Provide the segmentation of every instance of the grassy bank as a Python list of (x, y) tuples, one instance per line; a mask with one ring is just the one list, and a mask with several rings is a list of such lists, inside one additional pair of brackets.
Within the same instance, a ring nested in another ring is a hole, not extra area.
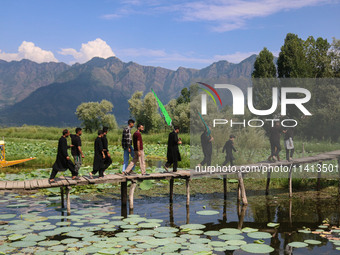
[[(9, 160), (32, 157), (37, 157), (37, 159), (23, 164), (12, 167), (0, 169), (0, 179), (17, 180), (23, 180), (33, 178), (44, 178), (49, 176), (50, 169), (55, 160), (58, 140), (61, 135), (62, 128), (31, 126), (17, 127), (5, 128), (0, 130), (0, 138), (5, 137), (6, 145), (6, 159)], [(144, 134), (143, 137), (145, 148), (146, 160), (149, 172), (159, 171), (155, 166), (159, 167), (166, 161), (166, 156), (168, 132), (153, 134)], [(235, 140), (235, 147), (239, 150), (235, 154), (236, 164), (245, 164), (259, 162), (265, 160), (268, 156), (270, 152), (269, 140), (262, 137), (261, 143), (258, 143), (256, 148), (248, 148), (251, 139), (256, 142), (256, 137), (249, 136)], [(340, 143), (332, 143), (328, 141), (307, 141), (295, 139), (295, 158), (312, 155), (327, 151), (338, 150), (340, 147)], [(121, 130), (112, 130), (108, 135), (109, 145), (109, 149), (114, 162), (107, 172), (111, 173), (115, 173), (120, 171), (123, 163), (123, 151), (121, 147)], [(183, 144), (180, 148), (182, 159), (179, 165), (180, 168), (189, 168), (190, 164), (191, 150), (192, 157), (196, 157), (198, 161), (202, 155), (201, 147), (194, 148), (190, 148), (190, 134), (180, 134)], [(80, 174), (85, 175), (91, 170), (93, 159), (93, 144), (97, 134), (84, 133), (82, 137), (83, 149), (85, 156), (84, 163), (82, 168)], [(221, 189), (220, 181), (215, 182), (208, 179), (204, 181), (196, 180), (193, 184), (193, 192), (202, 193)], [(315, 185), (315, 180), (311, 179), (300, 179), (297, 178), (293, 179), (293, 187), (300, 190), (309, 189)], [(255, 190), (260, 190), (265, 187), (265, 183), (264, 179), (246, 179), (246, 184)], [(166, 193), (167, 181), (159, 184), (151, 183), (153, 194), (158, 194)], [(112, 186), (103, 184), (90, 187), (78, 188), (74, 192), (87, 192), (92, 189), (103, 190)], [(281, 179), (273, 179), (271, 184), (273, 188), (287, 188), (287, 179), (283, 178)], [(322, 183), (324, 187), (335, 187), (338, 183), (333, 180), (326, 180)], [(224, 156), (214, 145), (213, 152), (222, 163)], [(141, 190), (141, 194), (148, 194), (147, 190)], [(229, 187), (233, 189), (234, 185), (231, 181)], [(284, 150), (280, 156), (284, 158)], [(69, 128), (72, 132), (75, 128)], [(178, 182), (178, 186), (184, 183)], [(336, 161), (330, 163), (336, 164)]]

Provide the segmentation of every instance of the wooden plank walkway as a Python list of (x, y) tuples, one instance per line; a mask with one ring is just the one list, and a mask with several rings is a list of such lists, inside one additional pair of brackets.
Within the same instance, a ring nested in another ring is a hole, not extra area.
[[(102, 178), (95, 177), (92, 179), (88, 176), (81, 176), (79, 180), (72, 180), (72, 178), (63, 176), (57, 178), (55, 183), (50, 184), (47, 179), (36, 179), (21, 181), (0, 181), (0, 191), (13, 192), (23, 190), (36, 190), (40, 189), (60, 187), (62, 199), (62, 206), (64, 206), (64, 193), (66, 193), (67, 207), (67, 211), (70, 212), (70, 191), (72, 186), (93, 185), (104, 183), (110, 183), (114, 184), (121, 183), (121, 198), (122, 206), (126, 206), (128, 198), (127, 191), (127, 182), (131, 181), (131, 186), (129, 195), (130, 209), (133, 209), (133, 194), (138, 182), (145, 180), (155, 180), (166, 179), (170, 180), (170, 202), (173, 202), (173, 191), (174, 179), (185, 179), (186, 183), (187, 205), (189, 205), (190, 197), (190, 189), (189, 184), (191, 179), (197, 177), (204, 177), (223, 176), (223, 184), (224, 196), (226, 199), (227, 187), (227, 183), (226, 176), (232, 174), (237, 174), (239, 183), (238, 190), (238, 201), (242, 201), (245, 206), (248, 203), (243, 179), (243, 175), (247, 173), (241, 169), (252, 168), (257, 168), (261, 171), (264, 167), (289, 166), (290, 170), (288, 178), (289, 180), (289, 189), (290, 197), (292, 194), (292, 166), (297, 166), (309, 163), (321, 163), (325, 161), (338, 160), (338, 166), (340, 163), (340, 150), (335, 151), (327, 152), (312, 156), (295, 159), (291, 161), (263, 162), (239, 166), (234, 166), (233, 171), (217, 172), (204, 172), (193, 170), (180, 170), (176, 172), (154, 173), (146, 176), (138, 175), (134, 175), (126, 176), (122, 174), (109, 174)], [(270, 179), (270, 172), (267, 172), (267, 179), (266, 194), (268, 194)], [(318, 188), (321, 176), (321, 172), (318, 175)], [(340, 193), (340, 181), (339, 182), (339, 195)], [(340, 176), (338, 173), (338, 178), (340, 180)]]

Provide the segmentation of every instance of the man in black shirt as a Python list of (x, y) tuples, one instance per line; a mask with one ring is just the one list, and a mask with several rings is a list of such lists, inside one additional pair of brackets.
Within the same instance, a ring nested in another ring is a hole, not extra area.
[(99, 178), (103, 178), (104, 176), (104, 168), (105, 152), (104, 154), (102, 139), (103, 135), (103, 131), (99, 129), (98, 134), (98, 135), (95, 141), (94, 146), (94, 154), (93, 171), (89, 173), (91, 179), (98, 171), (99, 173)]
[(225, 160), (222, 165), (226, 165), (229, 161), (230, 163), (230, 165), (233, 166), (233, 162), (234, 158), (233, 155), (233, 151), (237, 151), (234, 147), (234, 141), (235, 137), (234, 135), (230, 135), (229, 139), (225, 144), (222, 151), (223, 154), (225, 150), (226, 151), (226, 155)]
[(67, 145), (67, 138), (70, 134), (70, 133), (66, 128), (64, 131), (63, 129), (63, 134), (59, 140), (58, 144), (58, 148), (56, 160), (54, 164), (53, 165), (51, 174), (49, 178), (49, 182), (51, 183), (55, 182), (55, 177), (59, 171), (65, 171), (68, 169), (72, 172), (72, 180), (79, 179), (78, 174), (75, 170), (75, 167), (68, 154), (67, 150), (70, 146)]
[(104, 167), (104, 171), (112, 164), (112, 160), (108, 149), (108, 141), (106, 136), (108, 132), (108, 127), (103, 127), (103, 135), (102, 139), (103, 149), (105, 154)]
[(78, 174), (79, 172), (79, 170), (82, 164), (82, 158), (84, 158), (85, 157), (82, 151), (81, 146), (82, 146), (81, 141), (82, 129), (79, 127), (77, 127), (75, 131), (77, 133), (74, 135), (71, 134), (71, 141), (73, 146), (71, 148), (71, 153), (74, 159), (75, 165), (75, 170)]

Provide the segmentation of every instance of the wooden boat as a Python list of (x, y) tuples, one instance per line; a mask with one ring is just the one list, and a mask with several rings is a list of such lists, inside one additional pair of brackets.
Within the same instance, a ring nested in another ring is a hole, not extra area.
[(18, 164), (29, 161), (35, 159), (35, 157), (33, 157), (26, 159), (22, 159), (10, 161), (6, 161), (5, 154), (5, 142), (4, 140), (0, 140), (0, 167), (6, 167)]

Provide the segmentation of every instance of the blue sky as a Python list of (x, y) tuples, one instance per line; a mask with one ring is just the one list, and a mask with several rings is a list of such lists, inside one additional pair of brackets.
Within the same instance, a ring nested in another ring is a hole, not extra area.
[(27, 58), (37, 62), (45, 62), (56, 61), (71, 64), (78, 62), (83, 63), (95, 56), (105, 57), (115, 56), (126, 62), (133, 61), (145, 65), (160, 66), (176, 70), (179, 66), (201, 68), (219, 60), (225, 60), (236, 63), (266, 47), (277, 56), (287, 33), (295, 33), (304, 40), (309, 36), (328, 38), (330, 43), (333, 37), (340, 39), (340, 0), (213, 0), (209, 1), (193, 0), (95, 0), (60, 0), (56, 1), (36, 0), (0, 0), (0, 58), (9, 61)]

